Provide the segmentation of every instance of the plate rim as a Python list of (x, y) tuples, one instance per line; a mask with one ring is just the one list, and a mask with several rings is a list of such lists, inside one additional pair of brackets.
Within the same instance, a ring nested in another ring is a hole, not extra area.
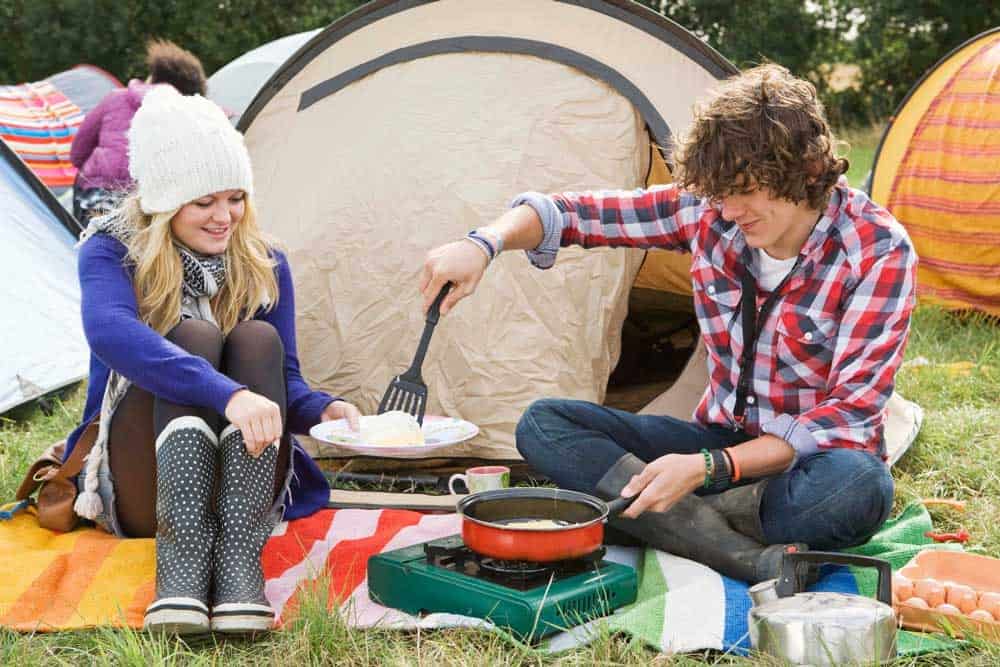
[[(389, 453), (394, 450), (408, 453), (424, 451), (430, 451), (467, 442), (481, 434), (481, 429), (475, 424), (462, 418), (443, 415), (425, 415), (425, 418), (450, 419), (467, 424), (473, 428), (475, 432), (460, 440), (433, 444), (407, 445), (375, 445), (367, 443), (350, 443), (334, 442), (316, 435), (314, 431), (325, 424), (347, 421), (343, 418), (318, 423), (309, 429), (308, 436), (326, 445), (338, 447), (364, 453)], [(372, 417), (377, 415), (362, 415), (362, 417)]]

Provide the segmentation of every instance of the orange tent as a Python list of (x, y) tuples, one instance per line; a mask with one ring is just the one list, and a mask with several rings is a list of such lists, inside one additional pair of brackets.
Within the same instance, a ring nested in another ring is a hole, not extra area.
[(906, 227), (919, 254), (918, 290), (921, 300), (953, 309), (974, 309), (1000, 316), (1000, 172), (997, 165), (1000, 158), (1000, 27), (967, 41), (942, 59), (915, 85), (893, 117), (876, 152), (871, 189), (872, 199), (884, 204)]

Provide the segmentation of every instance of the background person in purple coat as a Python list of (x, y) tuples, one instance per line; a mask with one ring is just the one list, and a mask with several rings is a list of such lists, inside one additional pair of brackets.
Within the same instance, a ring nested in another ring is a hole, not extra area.
[(259, 554), (278, 519), (304, 516), (326, 506), (329, 488), (321, 472), (292, 436), (322, 421), (345, 418), (357, 429), (360, 413), (353, 405), (308, 387), (301, 375), (296, 354), (294, 293), (288, 261), (258, 229), (251, 197), (253, 187), (250, 160), (242, 138), (217, 105), (199, 95), (182, 96), (169, 86), (156, 86), (146, 96), (129, 129), (131, 172), (137, 187), (112, 214), (93, 218), (81, 242), (79, 262), (84, 330), (92, 352), (90, 380), (83, 423), (68, 437), (67, 454), (78, 445), (83, 428), (97, 418), (99, 429), (78, 482), (80, 493), (73, 509), (119, 536), (156, 537), (156, 598), (146, 612), (145, 627), (170, 633), (266, 631), (274, 615), (266, 600)]
[(146, 63), (150, 74), (145, 82), (135, 79), (129, 81), (127, 88), (113, 91), (88, 113), (73, 139), (70, 156), (71, 162), (79, 170), (74, 188), (74, 215), (84, 224), (91, 216), (107, 212), (114, 205), (116, 198), (133, 185), (129, 171), (127, 134), (133, 117), (140, 106), (145, 95), (153, 85), (168, 84), (184, 95), (206, 94), (206, 77), (200, 60), (190, 52), (169, 41), (152, 39), (147, 46)]

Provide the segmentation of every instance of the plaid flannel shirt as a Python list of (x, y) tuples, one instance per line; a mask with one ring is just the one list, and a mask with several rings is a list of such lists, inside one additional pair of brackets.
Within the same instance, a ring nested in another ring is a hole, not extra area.
[[(799, 265), (781, 288), (781, 296), (761, 327), (756, 347), (743, 428), (749, 435), (773, 434), (787, 441), (795, 450), (795, 461), (823, 449), (843, 447), (866, 450), (885, 458), (883, 435), (884, 406), (893, 390), (895, 374), (901, 362), (914, 303), (916, 255), (904, 229), (887, 211), (841, 180), (833, 190), (828, 206), (801, 250)], [(529, 204), (538, 212), (544, 227), (544, 241), (527, 255), (538, 268), (551, 268), (560, 245), (660, 248), (691, 252), (695, 310), (708, 353), (709, 384), (693, 416), (698, 423), (736, 428), (734, 412), (744, 342), (740, 316), (740, 273), (745, 265), (758, 278), (752, 250), (735, 224), (722, 218), (718, 207), (669, 184), (644, 190), (565, 193), (550, 196), (529, 192), (516, 197), (511, 206)], [(767, 295), (758, 291), (758, 308)]]

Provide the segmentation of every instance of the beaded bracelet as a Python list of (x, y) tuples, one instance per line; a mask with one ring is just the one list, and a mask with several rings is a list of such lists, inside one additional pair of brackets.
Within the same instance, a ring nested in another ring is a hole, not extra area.
[(700, 450), (705, 460), (706, 470), (703, 487), (707, 489), (711, 487), (712, 481), (712, 474), (714, 465), (712, 455), (708, 450), (704, 448)]

